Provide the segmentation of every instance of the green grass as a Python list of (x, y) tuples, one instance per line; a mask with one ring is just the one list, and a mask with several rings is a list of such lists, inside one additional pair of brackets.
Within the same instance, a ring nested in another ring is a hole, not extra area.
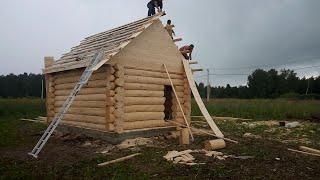
[(34, 118), (40, 116), (45, 116), (45, 109), (44, 102), (39, 99), (28, 99), (0, 99), (0, 147), (8, 147), (25, 146), (26, 138), (30, 138), (25, 136), (24, 135), (24, 131), (28, 131), (32, 130), (37, 132), (45, 126), (41, 125), (43, 124), (29, 123), (27, 127), (22, 123), (20, 122), (19, 118)]
[(26, 98), (20, 99), (1, 99), (0, 97), (0, 120), (6, 118), (34, 118), (38, 116), (45, 116), (45, 102), (39, 99), (30, 99)]
[[(260, 119), (266, 120), (271, 119), (275, 119), (279, 120), (286, 119), (304, 119), (309, 118), (313, 116), (320, 116), (320, 112), (319, 110), (320, 104), (320, 100), (296, 100), (274, 99), (270, 100), (266, 99), (242, 100), (240, 99), (215, 99), (205, 103), (208, 110), (211, 115), (218, 116), (226, 116), (243, 118)], [(192, 115), (197, 116), (202, 115), (194, 100), (192, 103)]]
[[(141, 147), (142, 155), (127, 161), (118, 163), (102, 168), (97, 167), (97, 163), (103, 162), (125, 156), (136, 152), (136, 150), (121, 150), (109, 155), (100, 155), (93, 153), (86, 157), (78, 158), (76, 151), (85, 148), (80, 145), (59, 141), (51, 141), (46, 148), (54, 148), (61, 152), (60, 157), (44, 155), (36, 160), (28, 159), (26, 154), (34, 145), (39, 137), (32, 134), (38, 133), (45, 128), (45, 125), (20, 121), (19, 118), (31, 118), (45, 115), (44, 102), (38, 99), (0, 99), (0, 153), (5, 152), (12, 155), (5, 155), (0, 157), (0, 179), (75, 179), (79, 178), (92, 179), (178, 179), (217, 179), (221, 178), (228, 179), (260, 179), (264, 178), (271, 179), (309, 179), (319, 177), (318, 159), (312, 157), (296, 155), (287, 151), (287, 146), (276, 140), (283, 140), (293, 138), (299, 138), (307, 136), (312, 142), (312, 147), (320, 147), (320, 124), (305, 125), (304, 128), (296, 128), (289, 131), (283, 128), (261, 125), (251, 128), (234, 121), (216, 121), (227, 137), (240, 141), (238, 145), (228, 143), (228, 147), (220, 151), (230, 154), (256, 156), (250, 160), (241, 160), (231, 159), (224, 161), (220, 161), (201, 156), (196, 158), (198, 162), (205, 162), (206, 165), (190, 167), (171, 163), (164, 160), (163, 156), (170, 150), (202, 149), (203, 141), (213, 137), (196, 137), (196, 141), (189, 146), (179, 146), (177, 140), (172, 140), (162, 147)], [(281, 100), (244, 100), (224, 99), (211, 101), (208, 105), (210, 113), (219, 116), (231, 116), (249, 118), (271, 119), (269, 114), (276, 118), (285, 113), (296, 114), (290, 118), (312, 116), (319, 107), (319, 101), (303, 101), (293, 102)], [(241, 136), (246, 132), (261, 135), (264, 139), (245, 139)], [(70, 157), (74, 156), (77, 158), (77, 162), (67, 163)], [(199, 110), (195, 109), (192, 115), (200, 115)], [(276, 129), (271, 133), (265, 131), (271, 128)], [(65, 153), (61, 147), (70, 147)], [(304, 167), (313, 167), (312, 172)], [(277, 157), (281, 157), (281, 161), (275, 161)], [(81, 146), (77, 149), (71, 149), (75, 146)]]

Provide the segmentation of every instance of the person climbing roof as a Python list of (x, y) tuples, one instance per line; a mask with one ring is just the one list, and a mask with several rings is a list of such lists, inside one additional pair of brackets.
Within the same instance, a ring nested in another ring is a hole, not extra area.
[(171, 20), (168, 20), (166, 25), (165, 28), (168, 32), (172, 39), (173, 39), (173, 34), (175, 37), (175, 33), (173, 29), (175, 26), (170, 23), (172, 23)]
[(179, 50), (183, 56), (184, 56), (186, 60), (192, 60), (192, 54), (194, 47), (194, 45), (192, 44), (188, 45), (187, 45), (180, 48)]

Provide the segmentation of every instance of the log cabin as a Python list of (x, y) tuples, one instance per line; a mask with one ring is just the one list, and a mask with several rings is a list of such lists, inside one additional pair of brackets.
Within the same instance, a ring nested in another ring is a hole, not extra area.
[[(102, 48), (105, 53), (105, 62), (92, 75), (86, 86), (82, 88), (61, 123), (66, 128), (86, 132), (98, 132), (107, 136), (111, 134), (115, 137), (121, 137), (135, 135), (151, 136), (157, 133), (179, 128), (172, 121), (184, 124), (183, 113), (178, 106), (178, 99), (182, 106), (186, 118), (190, 121), (191, 105), (191, 92), (181, 59), (183, 58), (176, 45), (165, 29), (160, 19), (161, 15), (155, 15), (103, 32), (87, 37), (67, 53), (62, 55), (60, 59), (56, 60), (52, 57), (45, 57), (45, 69), (47, 98), (46, 103), (48, 122), (53, 119), (76, 84), (84, 70), (96, 52)], [(166, 65), (178, 97), (176, 99), (164, 66)], [(110, 137), (108, 140), (115, 141)]]

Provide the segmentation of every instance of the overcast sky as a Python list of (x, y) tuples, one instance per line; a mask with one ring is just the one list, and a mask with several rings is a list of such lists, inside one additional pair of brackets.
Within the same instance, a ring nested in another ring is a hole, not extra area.
[[(246, 85), (247, 74), (259, 67), (267, 69), (272, 68), (286, 68), (297, 69), (299, 76), (319, 76), (320, 69), (320, 0), (165, 0), (165, 9), (168, 15), (163, 18), (164, 23), (169, 17), (176, 26), (177, 35), (185, 40), (179, 45), (192, 43), (196, 45), (194, 58), (200, 62), (200, 67), (210, 68), (210, 73), (220, 75), (211, 75), (211, 83), (215, 85)], [(53, 56), (57, 59), (87, 36), (140, 19), (146, 16), (147, 12), (146, 4), (148, 0), (128, 0), (124, 1), (112, 0), (1, 0), (0, 9), (0, 74), (31, 72), (40, 74), (43, 63), (43, 56)], [(196, 74), (198, 81), (206, 81), (205, 72)], [(304, 67), (316, 66), (312, 68), (304, 68)]]

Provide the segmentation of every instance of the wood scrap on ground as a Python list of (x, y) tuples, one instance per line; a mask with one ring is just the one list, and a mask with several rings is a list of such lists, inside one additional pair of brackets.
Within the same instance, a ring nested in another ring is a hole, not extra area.
[[(205, 131), (207, 130), (198, 129), (193, 127), (189, 127), (191, 128), (191, 130), (202, 133), (208, 135), (215, 137), (219, 139), (223, 139), (223, 140), (234, 143), (238, 143), (239, 142), (228, 138), (218, 136), (210, 132)], [(170, 122), (177, 125), (178, 125), (185, 128), (187, 127), (186, 125), (173, 121)]]
[(42, 117), (40, 116), (38, 117), (33, 119), (29, 119), (25, 118), (19, 119), (22, 121), (37, 122), (45, 123), (43, 122), (45, 122), (47, 118), (46, 117)]
[(299, 146), (299, 148), (302, 152), (303, 151), (311, 153), (320, 155), (320, 150), (319, 150), (312, 148), (304, 146)]
[(124, 140), (123, 142), (118, 145), (117, 146), (118, 149), (125, 149), (137, 146), (142, 146), (146, 145), (151, 144), (153, 143), (152, 139), (148, 138), (144, 138), (138, 137), (140, 138), (130, 139)]
[(243, 160), (255, 158), (252, 156), (240, 156), (228, 155), (221, 152), (215, 151), (209, 151), (204, 149), (200, 150), (192, 150), (188, 149), (190, 150), (180, 151), (170, 151), (164, 156), (163, 156), (167, 161), (172, 162), (175, 164), (181, 164), (190, 165), (188, 166), (204, 164), (206, 163), (202, 163), (194, 162), (197, 160), (190, 154), (193, 153), (199, 153), (203, 154), (208, 157), (212, 157), (219, 160), (225, 160), (228, 158), (240, 159)]
[(226, 147), (226, 144), (224, 140), (222, 139), (217, 139), (215, 140), (208, 140), (204, 142), (204, 146), (206, 150), (214, 150), (221, 149)]
[(303, 154), (308, 155), (316, 156), (320, 157), (320, 155), (319, 154), (311, 153), (303, 151), (296, 150), (294, 149), (288, 148), (289, 151)]
[[(189, 166), (200, 164), (194, 162), (195, 158), (189, 153), (191, 153), (195, 151), (188, 149), (190, 150), (180, 151), (182, 152), (174, 151), (170, 151), (164, 156), (163, 157), (168, 161), (170, 161), (174, 163), (175, 164), (180, 164), (191, 165)], [(202, 162), (201, 164), (203, 164)]]
[(98, 164), (98, 167), (100, 167), (115, 163), (124, 161), (132, 158), (136, 156), (141, 155), (141, 153), (136, 153), (134, 154), (120, 158), (113, 160)]

